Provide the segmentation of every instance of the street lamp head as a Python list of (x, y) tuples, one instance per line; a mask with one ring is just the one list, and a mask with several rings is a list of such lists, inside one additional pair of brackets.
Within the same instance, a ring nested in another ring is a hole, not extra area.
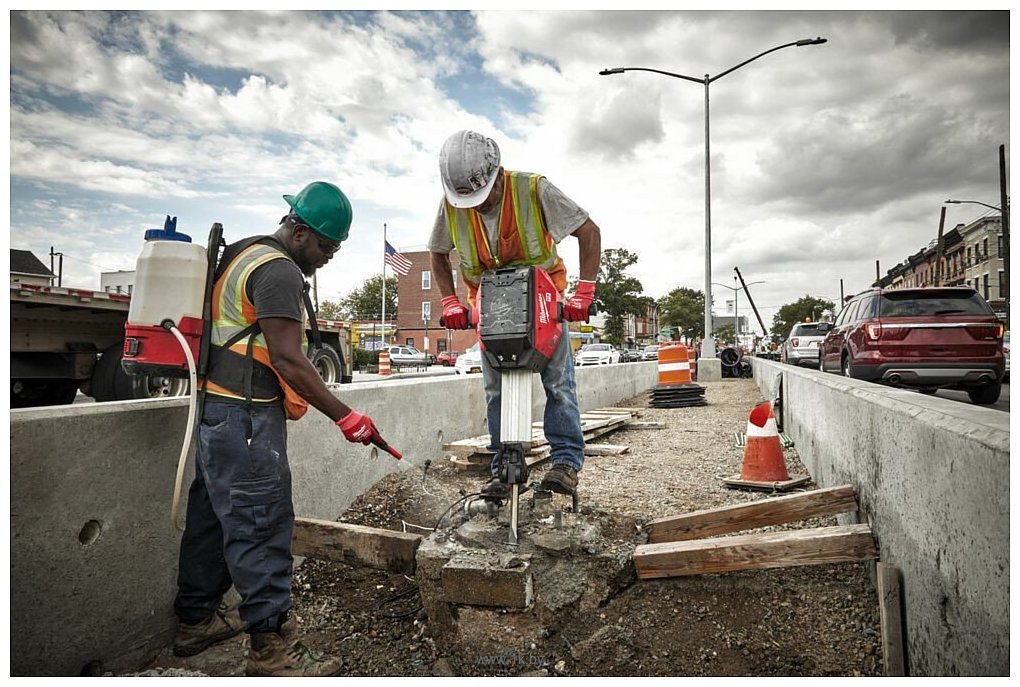
[(818, 37), (814, 39), (803, 39), (796, 42), (796, 46), (817, 45), (827, 43), (827, 39)]
[(624, 72), (624, 68), (607, 68), (600, 71), (598, 75), (610, 75), (622, 73)]
[(944, 201), (945, 203), (950, 204), (958, 204), (962, 201), (956, 200), (946, 199), (948, 200)]

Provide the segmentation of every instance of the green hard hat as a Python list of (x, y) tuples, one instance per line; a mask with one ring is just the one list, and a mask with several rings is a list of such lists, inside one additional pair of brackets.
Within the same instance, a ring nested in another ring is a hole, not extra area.
[(341, 241), (347, 240), (352, 219), (352, 208), (347, 196), (336, 186), (324, 181), (316, 181), (309, 184), (296, 195), (283, 195), (284, 200), (288, 203), (295, 214), (316, 232), (329, 239)]

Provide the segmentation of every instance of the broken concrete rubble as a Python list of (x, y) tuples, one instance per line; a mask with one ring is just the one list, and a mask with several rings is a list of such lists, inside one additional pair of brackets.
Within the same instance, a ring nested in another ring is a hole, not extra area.
[(484, 512), (461, 516), (423, 541), (417, 553), (417, 578), (424, 609), (429, 617), (429, 633), (440, 648), (470, 656), (506, 655), (509, 651), (525, 657), (534, 645), (552, 632), (571, 626), (579, 614), (589, 614), (635, 580), (632, 558), (635, 542), (605, 538), (599, 521), (608, 515), (583, 506), (577, 514), (527, 497), (522, 502), (518, 545), (510, 545), (505, 507), (494, 518)]

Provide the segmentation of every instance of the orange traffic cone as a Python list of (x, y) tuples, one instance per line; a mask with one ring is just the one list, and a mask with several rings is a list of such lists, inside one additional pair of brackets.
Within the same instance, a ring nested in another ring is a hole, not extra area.
[(724, 481), (728, 486), (777, 491), (783, 491), (810, 481), (810, 477), (790, 478), (786, 465), (771, 402), (764, 402), (753, 408), (748, 417), (743, 463), (739, 478), (732, 478)]

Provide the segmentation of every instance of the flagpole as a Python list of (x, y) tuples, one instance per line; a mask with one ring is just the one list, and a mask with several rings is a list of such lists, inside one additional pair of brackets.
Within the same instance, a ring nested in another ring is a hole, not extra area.
[(382, 302), (381, 306), (382, 334), (381, 338), (385, 345), (386, 332), (385, 323), (385, 307), (386, 303), (385, 292), (386, 253), (387, 233), (387, 224), (384, 222), (384, 257), (382, 273)]

